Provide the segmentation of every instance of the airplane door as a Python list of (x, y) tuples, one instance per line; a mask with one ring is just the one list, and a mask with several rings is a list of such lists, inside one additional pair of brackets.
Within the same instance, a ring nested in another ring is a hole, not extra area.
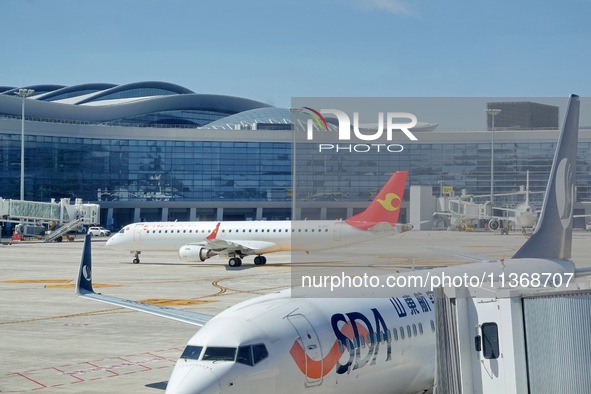
[(137, 225), (135, 226), (134, 227), (134, 241), (141, 241), (141, 236), (142, 226)]
[(341, 241), (341, 234), (342, 226), (342, 222), (336, 222), (333, 228), (333, 240), (336, 241)]
[(305, 368), (306, 372), (306, 386), (308, 387), (321, 385), (323, 380), (324, 371), (321, 371), (320, 376), (316, 376), (317, 374), (311, 371), (312, 368), (310, 359), (316, 361), (320, 361), (322, 364), (323, 357), (318, 335), (306, 317), (301, 314), (294, 314), (286, 316), (295, 329), (299, 337), (299, 341), (307, 356), (305, 359), (306, 364)]

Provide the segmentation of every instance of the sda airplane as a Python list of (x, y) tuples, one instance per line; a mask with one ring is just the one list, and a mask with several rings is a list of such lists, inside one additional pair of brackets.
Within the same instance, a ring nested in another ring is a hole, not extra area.
[(267, 263), (264, 254), (282, 251), (314, 251), (332, 249), (410, 230), (413, 226), (406, 224), (397, 224), (407, 176), (406, 170), (394, 173), (370, 204), (366, 210), (345, 220), (266, 221), (190, 222), (144, 222), (127, 225), (107, 241), (107, 247), (129, 251), (135, 254), (133, 263), (140, 263), (139, 254), (143, 251), (178, 251), (180, 260), (187, 262), (201, 262), (216, 255), (229, 257), (228, 265), (232, 267), (240, 266), (244, 257), (248, 255), (256, 255), (254, 259), (255, 266)]
[[(409, 394), (422, 393), (434, 387), (436, 353), (434, 301), (428, 286), (410, 288), (392, 288), (388, 298), (361, 297), (353, 298), (292, 298), (289, 289), (244, 301), (222, 312), (215, 317), (194, 312), (150, 305), (93, 292), (91, 273), (90, 237), (87, 236), (77, 282), (77, 294), (85, 298), (181, 321), (202, 327), (189, 341), (174, 368), (166, 389), (167, 394), (270, 393), (336, 393)], [(444, 270), (447, 275), (477, 275), (488, 273), (495, 275), (517, 273), (552, 273), (565, 276), (577, 272), (571, 260), (572, 224), (579, 104), (578, 96), (571, 96), (552, 167), (539, 222), (533, 234), (510, 260), (492, 261), (428, 270), (421, 275), (436, 275)]]

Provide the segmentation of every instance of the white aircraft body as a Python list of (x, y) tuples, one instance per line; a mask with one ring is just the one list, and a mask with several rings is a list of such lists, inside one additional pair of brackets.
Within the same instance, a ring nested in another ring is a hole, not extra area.
[[(524, 201), (518, 204), (513, 208), (509, 208), (493, 206), (492, 211), (499, 210), (509, 213), (505, 216), (490, 215), (488, 211), (490, 202), (479, 204), (473, 201), (474, 198), (488, 197), (483, 195), (475, 196), (470, 196), (470, 202), (463, 197), (450, 198), (447, 202), (449, 210), (444, 212), (435, 212), (433, 216), (445, 216), (450, 217), (453, 228), (462, 229), (467, 222), (473, 222), (482, 219), (488, 220), (488, 225), (490, 230), (495, 231), (501, 229), (503, 234), (508, 233), (508, 223), (512, 223), (512, 227), (521, 229), (523, 233), (534, 229), (537, 221), (537, 212), (532, 206), (529, 199), (529, 171), (527, 171)], [(516, 193), (498, 194), (494, 196), (513, 196), (519, 194), (523, 194), (523, 192), (514, 192)]]
[(501, 210), (510, 213), (512, 216), (503, 217), (493, 216), (489, 222), (489, 228), (494, 231), (498, 229), (502, 226), (505, 234), (507, 230), (506, 222), (512, 222), (516, 228), (520, 228), (524, 234), (529, 229), (535, 228), (537, 217), (537, 213), (531, 205), (529, 199), (529, 170), (526, 174), (525, 201), (515, 206), (515, 208), (507, 208), (493, 207), (493, 209)]
[(187, 262), (200, 262), (216, 255), (227, 256), (231, 267), (241, 266), (243, 256), (255, 255), (254, 262), (257, 266), (267, 263), (264, 254), (282, 251), (313, 251), (337, 248), (409, 230), (413, 226), (402, 224), (397, 224), (407, 176), (407, 171), (395, 172), (370, 204), (366, 210), (345, 220), (263, 221), (191, 222), (144, 222), (127, 225), (107, 241), (107, 247), (129, 251), (135, 254), (133, 263), (139, 263), (139, 252), (144, 251), (178, 251), (180, 260)]
[[(375, 298), (368, 288), (368, 298), (291, 298), (289, 289), (242, 302), (213, 317), (189, 311), (160, 307), (96, 293), (92, 290), (91, 273), (90, 238), (87, 236), (77, 284), (77, 294), (82, 297), (181, 321), (203, 327), (191, 338), (174, 368), (166, 390), (167, 394), (268, 393), (333, 393), (412, 394), (431, 389), (434, 385), (436, 351), (434, 331), (435, 304), (428, 287), (392, 288), (388, 298)], [(525, 273), (553, 273), (564, 276), (579, 273), (570, 260), (572, 239), (572, 219), (579, 106), (578, 96), (571, 96), (550, 176), (539, 223), (534, 233), (511, 259), (420, 271), (420, 275), (466, 275)]]

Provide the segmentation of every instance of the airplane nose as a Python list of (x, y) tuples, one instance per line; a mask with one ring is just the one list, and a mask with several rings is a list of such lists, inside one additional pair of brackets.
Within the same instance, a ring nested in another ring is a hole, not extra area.
[[(177, 364), (174, 369), (167, 385), (166, 394), (221, 394), (221, 388), (218, 378), (210, 368), (196, 364), (191, 364), (181, 365)], [(185, 361), (179, 361), (180, 364)]]

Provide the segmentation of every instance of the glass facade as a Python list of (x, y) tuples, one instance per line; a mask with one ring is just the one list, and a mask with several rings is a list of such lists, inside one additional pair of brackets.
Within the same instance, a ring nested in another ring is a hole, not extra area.
[[(317, 144), (298, 143), (296, 151), (297, 179), (296, 193), (298, 201), (322, 200), (326, 201), (337, 200), (371, 200), (392, 172), (399, 170), (409, 170), (407, 185), (433, 186), (433, 194), (439, 196), (441, 186), (452, 186), (457, 196), (464, 188), (469, 194), (488, 196), (490, 191), (491, 143), (423, 143), (405, 144), (403, 151), (399, 153), (381, 152), (354, 152), (330, 150), (319, 153)], [(529, 170), (530, 191), (544, 191), (546, 186), (555, 149), (555, 143), (496, 143), (494, 150), (494, 194), (514, 193), (526, 185), (526, 174)], [(577, 201), (591, 201), (591, 142), (579, 142), (578, 149), (577, 178)], [(408, 201), (409, 193), (405, 193), (404, 199)]]
[[(220, 141), (142, 140), (97, 138), (76, 138), (40, 135), (27, 135), (25, 147), (25, 191), (27, 200), (48, 201), (52, 198), (75, 197), (90, 201), (287, 201), (291, 198), (291, 182), (292, 158), (290, 142)], [(433, 186), (433, 195), (439, 195), (440, 185), (452, 186), (457, 195), (462, 188), (475, 195), (487, 195), (490, 191), (490, 143), (423, 143), (407, 144), (401, 153), (365, 153), (345, 154), (333, 151), (319, 154), (317, 144), (297, 144), (297, 201), (370, 201), (394, 170), (409, 170), (408, 185)], [(530, 171), (530, 191), (541, 191), (545, 189), (554, 152), (555, 143), (495, 143), (495, 193), (513, 193), (525, 184), (526, 171)], [(16, 199), (19, 195), (20, 175), (20, 134), (0, 133), (0, 197)], [(591, 142), (579, 142), (577, 170), (577, 201), (591, 201)]]
[[(83, 138), (73, 138), (50, 136), (27, 135), (25, 146), (25, 195), (27, 200), (48, 201), (52, 198), (77, 197), (89, 201), (170, 201), (174, 200), (197, 201), (286, 200), (291, 180), (290, 144), (263, 142), (212, 142)], [(16, 199), (19, 195), (20, 173), (20, 134), (10, 134), (0, 133), (0, 170), (4, 176), (0, 180), (0, 197)]]

